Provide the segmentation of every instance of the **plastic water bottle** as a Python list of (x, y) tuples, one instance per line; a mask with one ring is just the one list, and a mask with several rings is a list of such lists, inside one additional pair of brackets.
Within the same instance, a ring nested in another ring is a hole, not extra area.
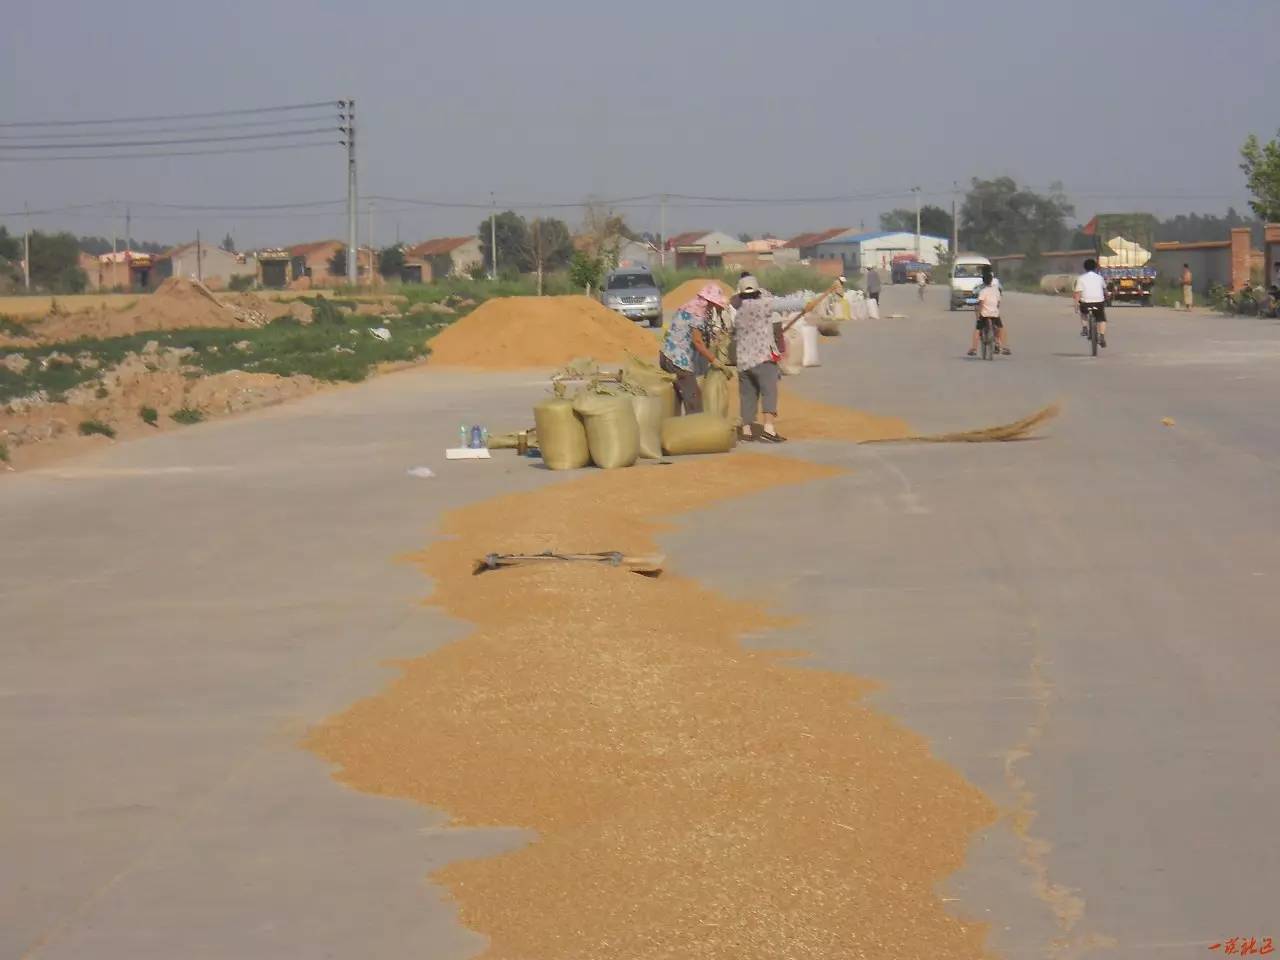
[(478, 424), (471, 427), (469, 446), (474, 449), (479, 449), (483, 447), (483, 440), (482, 429)]
[(482, 447), (487, 449), (488, 445), (489, 433), (487, 427), (482, 427), (481, 443)]
[(460, 431), (459, 448), (465, 448), (468, 446), (469, 432), (466, 425), (461, 425), (459, 429)]

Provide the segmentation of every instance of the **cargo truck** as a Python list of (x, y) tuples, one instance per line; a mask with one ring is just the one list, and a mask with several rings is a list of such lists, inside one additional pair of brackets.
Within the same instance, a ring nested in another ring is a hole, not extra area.
[(1156, 217), (1143, 213), (1097, 214), (1083, 229), (1084, 234), (1093, 237), (1100, 272), (1106, 282), (1108, 303), (1129, 302), (1151, 307), (1157, 271), (1150, 263), (1155, 243)]

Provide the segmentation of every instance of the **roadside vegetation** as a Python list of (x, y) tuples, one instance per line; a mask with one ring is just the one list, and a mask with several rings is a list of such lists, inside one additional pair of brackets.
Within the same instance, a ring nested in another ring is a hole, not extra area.
[(189, 425), (198, 423), (204, 420), (204, 413), (198, 409), (189, 407), (183, 407), (174, 411), (170, 416), (173, 421), (185, 425)]
[[(307, 375), (319, 380), (353, 382), (365, 379), (373, 368), (381, 364), (421, 360), (430, 353), (425, 341), (470, 308), (463, 304), (452, 314), (411, 303), (407, 313), (391, 317), (355, 316), (349, 311), (355, 303), (316, 297), (305, 299), (314, 309), (313, 322), (305, 325), (287, 315), (257, 329), (199, 328), (168, 331), (153, 331), (102, 339), (89, 338), (38, 347), (0, 349), (0, 354), (7, 362), (0, 365), (0, 403), (38, 394), (55, 401), (73, 388), (92, 383), (132, 353), (146, 361), (152, 351), (183, 350), (183, 366), (196, 376), (222, 373), (234, 370), (283, 376)], [(370, 331), (381, 328), (389, 333), (385, 341)]]
[[(805, 265), (796, 265), (765, 269), (756, 274), (761, 286), (774, 294), (785, 295), (802, 290), (820, 291), (829, 286), (834, 278)], [(741, 271), (731, 269), (713, 270), (660, 268), (653, 271), (660, 288), (665, 293), (691, 279), (706, 278), (720, 279), (731, 287), (736, 287)], [(860, 278), (848, 277), (850, 287), (860, 286)]]
[(99, 420), (92, 419), (80, 422), (78, 429), (79, 435), (86, 436), (100, 435), (114, 439), (116, 435), (115, 429), (109, 425)]

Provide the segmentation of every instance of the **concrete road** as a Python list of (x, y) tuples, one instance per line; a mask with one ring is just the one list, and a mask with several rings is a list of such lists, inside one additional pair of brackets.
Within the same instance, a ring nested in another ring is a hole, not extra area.
[[(884, 312), (905, 314), (824, 342), (825, 362), (794, 385), (816, 398), (899, 415), (930, 431), (1002, 422), (1058, 398), (1066, 411), (1041, 440), (1005, 445), (869, 446), (796, 442), (787, 452), (847, 466), (850, 472), (809, 488), (707, 511), (667, 538), (678, 564), (730, 593), (773, 595), (781, 608), (809, 614), (793, 645), (814, 650), (813, 663), (881, 679), (877, 703), (923, 734), (1010, 814), (975, 842), (969, 865), (944, 891), (958, 911), (990, 921), (994, 947), (1008, 956), (1080, 955), (1115, 948), (1195, 957), (1226, 936), (1276, 936), (1278, 762), (1280, 578), (1276, 537), (1280, 328), (1274, 322), (1117, 309), (1108, 353), (1090, 360), (1063, 301), (1011, 295), (1007, 312), (1016, 356), (987, 363), (963, 359), (971, 321), (946, 310), (945, 293), (886, 289)], [(441, 862), (521, 842), (510, 832), (441, 832), (439, 813), (342, 789), (295, 743), (306, 726), (386, 682), (386, 660), (423, 652), (459, 628), (416, 604), (425, 584), (396, 557), (423, 546), (441, 509), (557, 478), (514, 460), (446, 466), (438, 453), (464, 422), (505, 423), (541, 391), (529, 376), (466, 376), (426, 370), (399, 374), (271, 411), (115, 447), (56, 469), (0, 479), (0, 763), (0, 958), (468, 957), (481, 947), (423, 875)], [(763, 516), (776, 531), (767, 554), (743, 555)], [(404, 470), (425, 463), (438, 478), (414, 480)]]

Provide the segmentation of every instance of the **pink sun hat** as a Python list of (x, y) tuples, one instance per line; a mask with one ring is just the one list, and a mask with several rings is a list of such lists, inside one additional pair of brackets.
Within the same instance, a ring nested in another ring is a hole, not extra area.
[(698, 293), (698, 297), (711, 303), (723, 309), (728, 305), (728, 300), (722, 288), (717, 284), (713, 283), (709, 283), (702, 288)]

